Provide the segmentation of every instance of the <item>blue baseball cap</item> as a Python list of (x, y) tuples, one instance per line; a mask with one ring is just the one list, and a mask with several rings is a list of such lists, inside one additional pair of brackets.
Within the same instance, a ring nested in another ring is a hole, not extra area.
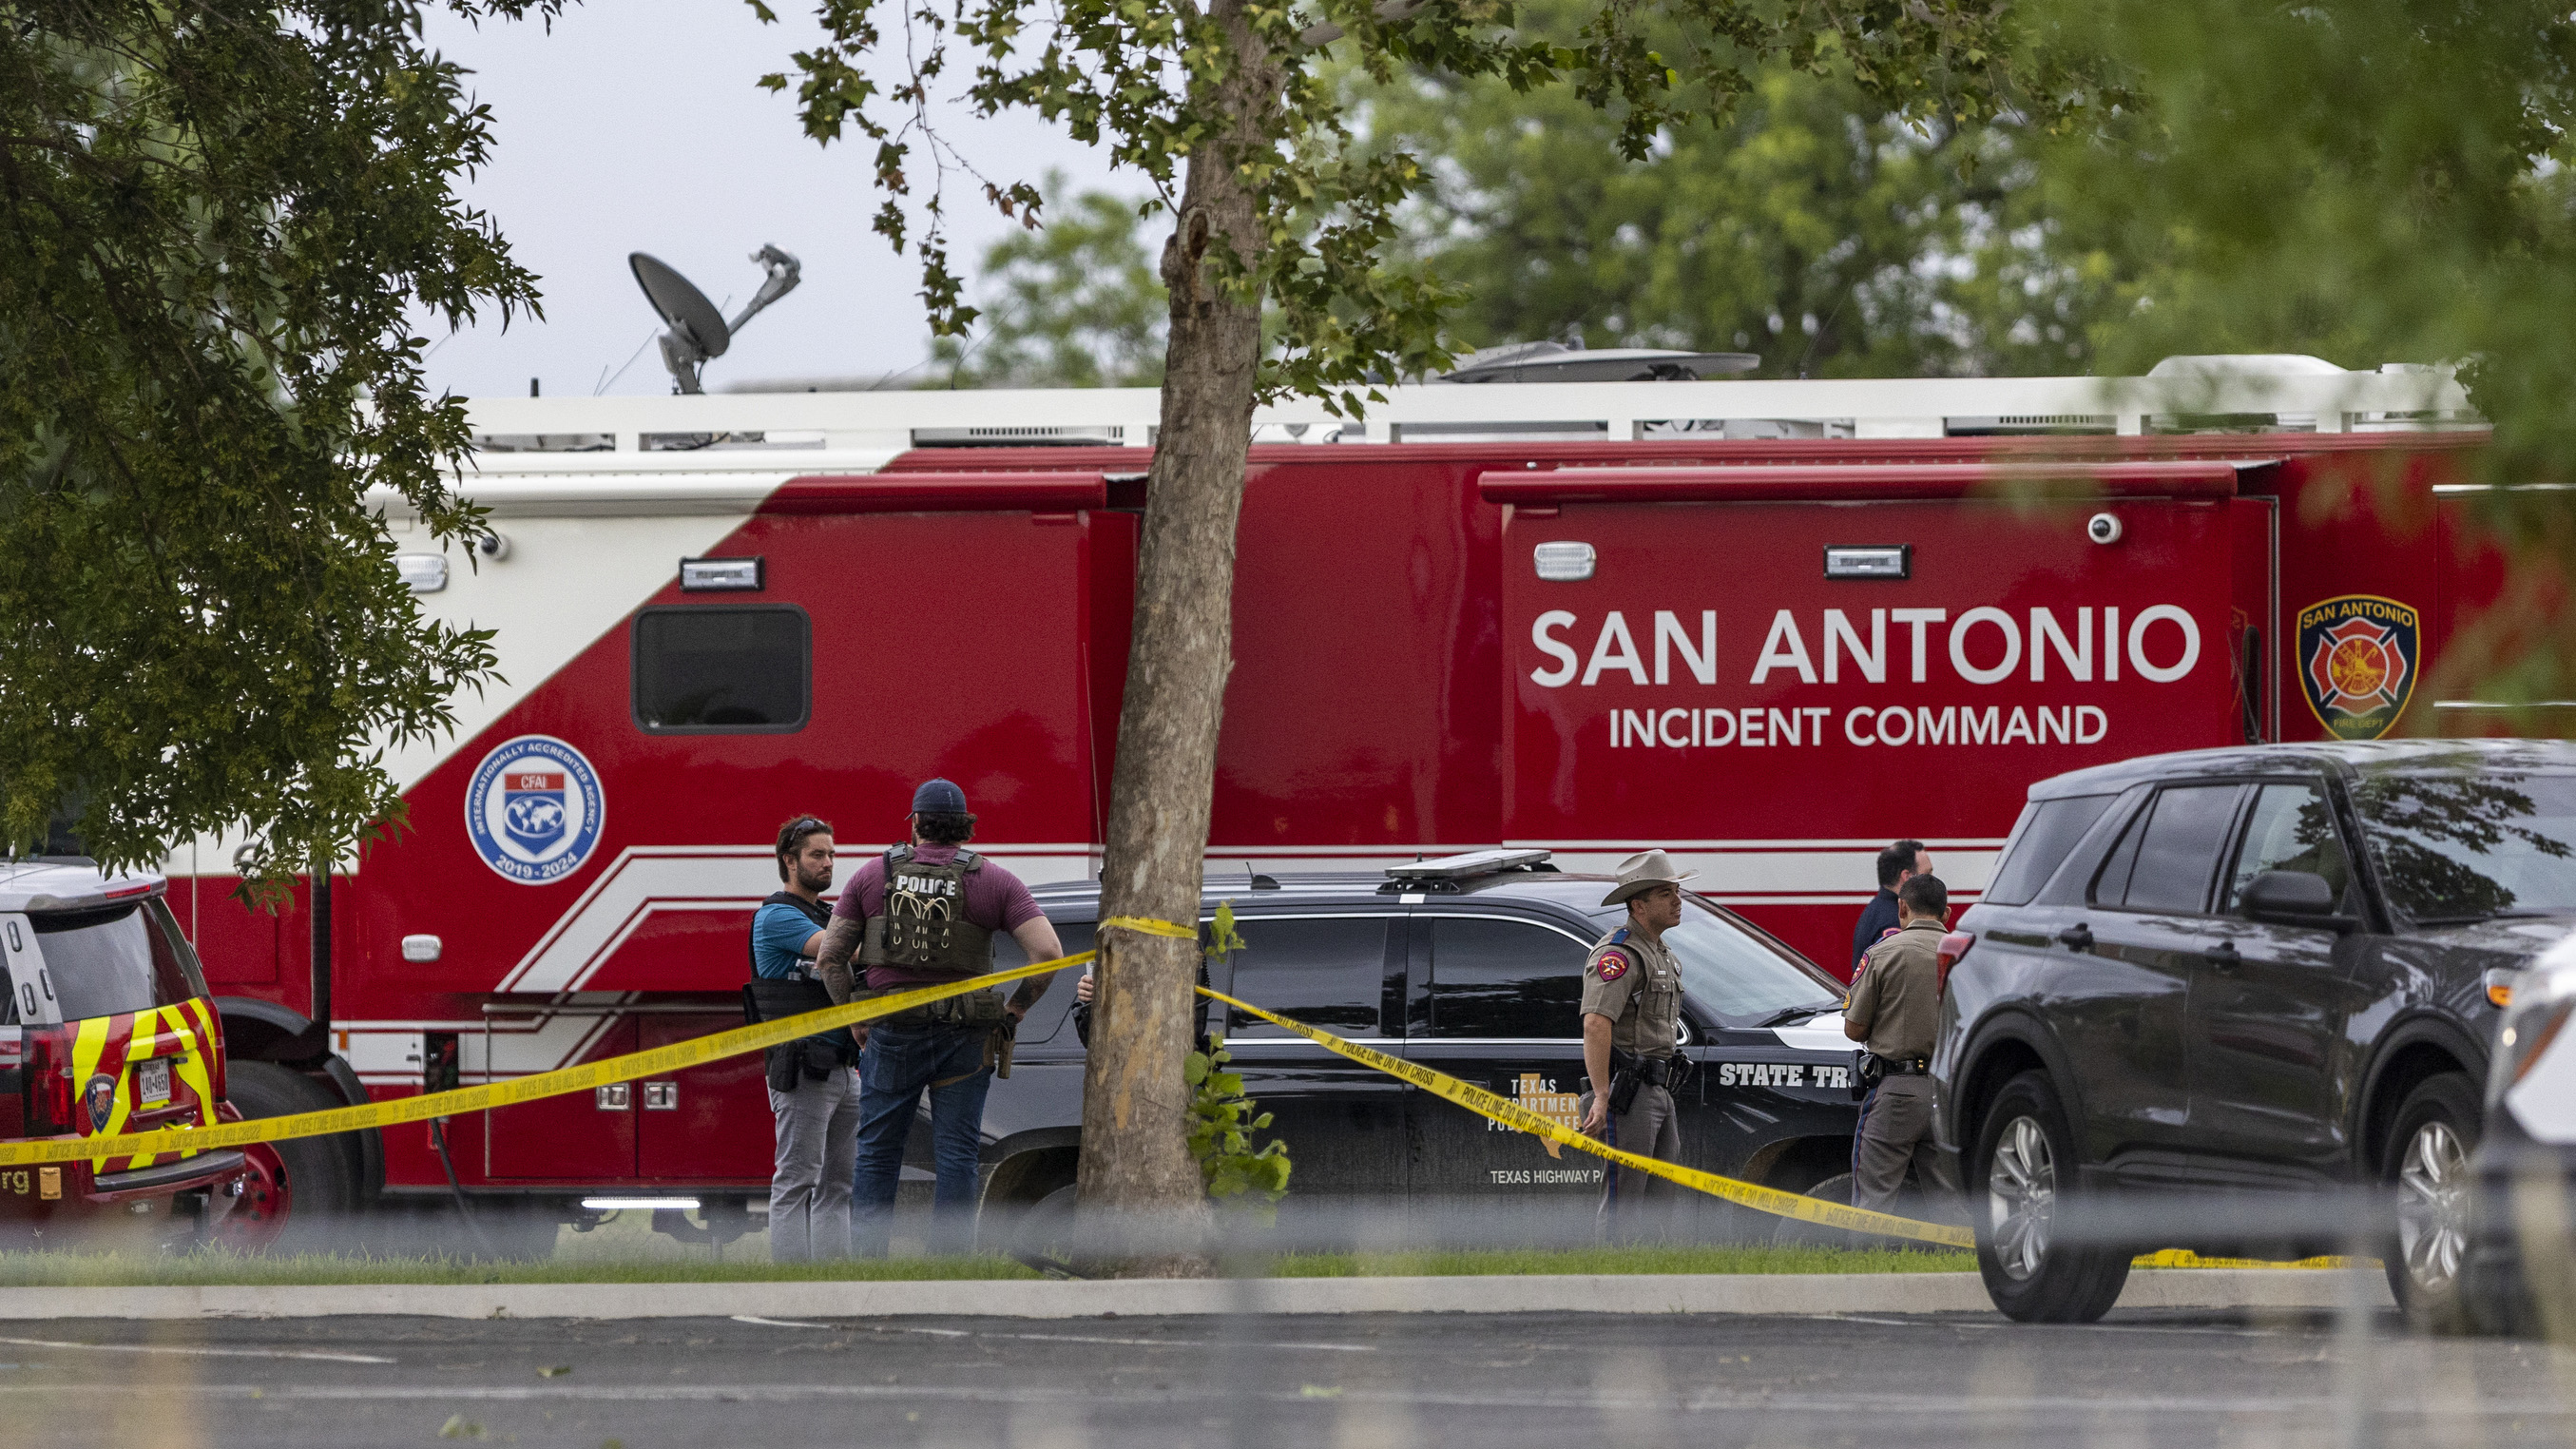
[(912, 801), (912, 810), (916, 813), (945, 814), (967, 814), (968, 809), (965, 797), (960, 787), (945, 778), (934, 778), (918, 786)]

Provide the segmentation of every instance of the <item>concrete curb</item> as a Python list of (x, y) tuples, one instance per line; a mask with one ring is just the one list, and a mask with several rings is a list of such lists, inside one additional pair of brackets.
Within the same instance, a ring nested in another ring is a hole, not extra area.
[[(1548, 1313), (1591, 1312), (1781, 1314), (1993, 1312), (1980, 1280), (1974, 1273), (1786, 1275), (1631, 1275), (1093, 1281), (978, 1281), (788, 1282), (0, 1288), (0, 1321), (78, 1318), (163, 1319), (374, 1316), (624, 1319), (745, 1316), (790, 1319), (961, 1316), (1048, 1318), (1401, 1312)], [(2171, 1309), (2330, 1309), (2344, 1306), (2351, 1288), (2336, 1271), (2200, 1269), (2134, 1271), (2118, 1306)], [(2369, 1307), (2391, 1305), (2383, 1276), (2370, 1270), (2361, 1286)]]

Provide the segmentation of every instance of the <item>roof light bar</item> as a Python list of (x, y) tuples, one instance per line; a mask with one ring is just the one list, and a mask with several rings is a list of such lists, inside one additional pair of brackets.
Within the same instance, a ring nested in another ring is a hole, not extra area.
[(1459, 880), (1544, 864), (1551, 858), (1548, 850), (1511, 850), (1493, 849), (1435, 858), (1386, 867), (1385, 875), (1400, 880)]

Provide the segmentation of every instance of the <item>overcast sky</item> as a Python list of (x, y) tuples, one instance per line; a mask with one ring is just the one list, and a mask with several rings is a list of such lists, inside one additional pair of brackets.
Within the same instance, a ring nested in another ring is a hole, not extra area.
[[(549, 34), (539, 23), (467, 25), (433, 8), (430, 42), (472, 72), (471, 91), (495, 113), (495, 162), (465, 186), (468, 200), (493, 214), (521, 264), (539, 274), (546, 320), (431, 334), (430, 383), (468, 396), (525, 394), (534, 376), (548, 396), (602, 390), (625, 394), (657, 394), (670, 388), (656, 349), (635, 355), (658, 326), (626, 266), (629, 251), (648, 251), (686, 274), (730, 316), (762, 279), (749, 255), (771, 242), (802, 259), (803, 285), (745, 327), (729, 353), (706, 368), (708, 388), (758, 377), (876, 375), (918, 363), (928, 346), (916, 264), (866, 228), (874, 204), (866, 142), (819, 147), (801, 134), (792, 97), (759, 90), (754, 83), (816, 37), (807, 13), (781, 2), (782, 24), (764, 27), (740, 0), (603, 0), (568, 10)], [(1103, 158), (1029, 116), (977, 123), (958, 111), (951, 116), (955, 139), (997, 181), (1063, 167), (1078, 185), (1112, 184)], [(970, 275), (975, 257), (1004, 227), (971, 183), (951, 187), (952, 261)]]

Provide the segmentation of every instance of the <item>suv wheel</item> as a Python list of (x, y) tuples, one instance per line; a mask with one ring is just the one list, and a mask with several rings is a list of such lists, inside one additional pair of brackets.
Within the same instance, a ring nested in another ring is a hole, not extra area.
[(2460, 1280), (2466, 1253), (2472, 1178), (2469, 1164), (2478, 1140), (2480, 1117), (2477, 1096), (2464, 1075), (2444, 1072), (2419, 1083), (2403, 1101), (2381, 1155), (2383, 1179), (2395, 1192), (2396, 1236), (2384, 1258), (2391, 1288), (2409, 1323), (2419, 1331), (2445, 1334), (2466, 1332), (2470, 1325)]
[(2032, 1322), (2091, 1322), (2101, 1317), (2117, 1299), (2128, 1273), (2129, 1255), (2115, 1246), (2078, 1246), (2064, 1241), (2064, 1204), (2077, 1187), (2075, 1143), (2065, 1112), (2046, 1073), (2032, 1070), (2013, 1078), (1996, 1098), (1987, 1115), (1968, 1166), (1968, 1194), (1976, 1235), (1980, 1274), (1997, 1309), (2016, 1320)]

